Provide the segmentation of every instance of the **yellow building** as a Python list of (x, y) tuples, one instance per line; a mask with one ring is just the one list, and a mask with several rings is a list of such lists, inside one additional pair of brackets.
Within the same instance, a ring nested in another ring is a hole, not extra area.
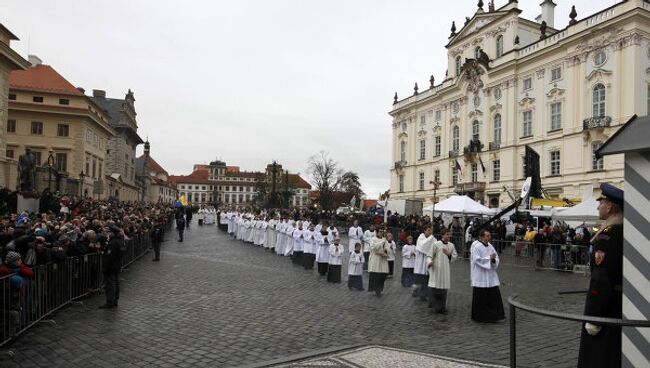
[(508, 205), (511, 199), (504, 194), (504, 186), (515, 194), (524, 181), (524, 151), (527, 144), (539, 154), (542, 187), (549, 197), (582, 197), (583, 188), (605, 182), (623, 186), (623, 161), (620, 154), (597, 159), (593, 152), (634, 114), (644, 115), (648, 113), (650, 82), (650, 3), (642, 0), (624, 1), (582, 19), (576, 19), (575, 11), (568, 15), (569, 26), (555, 30), (554, 1), (546, 0), (541, 3), (541, 15), (536, 22), (521, 18), (516, 1), (511, 1), (496, 10), (492, 2), (487, 10), (481, 8), (457, 31), (454, 23), (448, 44), (448, 72), (441, 84), (436, 84), (432, 75), (428, 89), (418, 91), (417, 84), (412, 95), (402, 100), (395, 99), (391, 112), (392, 126), (391, 198), (423, 199), (427, 205), (434, 200), (434, 183), (440, 183), (436, 194), (439, 200), (457, 193), (467, 194), (492, 207)]
[[(5, 131), (7, 139), (6, 154), (7, 158), (16, 160), (29, 147), (35, 153), (38, 165), (46, 168), (45, 173), (37, 176), (37, 186), (39, 190), (49, 187), (53, 190), (60, 190), (72, 194), (81, 195), (82, 191), (88, 195), (104, 198), (103, 185), (108, 142), (116, 133), (109, 123), (107, 114), (79, 89), (75, 87), (49, 65), (44, 65), (36, 56), (28, 56), (32, 66), (23, 71), (15, 71), (10, 74), (9, 105), (9, 113)], [(100, 188), (101, 192), (93, 191)]]
[(14, 160), (6, 158), (6, 137), (7, 127), (6, 127), (8, 107), (9, 83), (9, 75), (12, 70), (23, 70), (29, 67), (30, 63), (10, 48), (10, 41), (19, 39), (0, 23), (0, 187), (15, 189), (17, 179), (16, 166)]

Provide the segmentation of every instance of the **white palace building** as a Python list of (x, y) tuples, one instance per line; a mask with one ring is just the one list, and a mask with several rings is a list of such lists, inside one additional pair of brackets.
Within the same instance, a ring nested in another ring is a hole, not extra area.
[(417, 84), (412, 95), (402, 100), (395, 99), (391, 112), (393, 133), (393, 159), (391, 163), (391, 199), (420, 199), (429, 205), (434, 199), (434, 185), (439, 182), (436, 194), (438, 201), (457, 193), (466, 194), (492, 207), (505, 206), (511, 202), (503, 187), (516, 195), (524, 180), (523, 162), (525, 147), (530, 145), (540, 156), (540, 172), (542, 187), (547, 196), (561, 198), (582, 197), (583, 186), (592, 185), (596, 189), (603, 180), (622, 187), (624, 162), (620, 154), (598, 160), (593, 152), (633, 115), (647, 115), (650, 109), (650, 2), (643, 0), (621, 1), (595, 14), (577, 20), (575, 8), (568, 14), (569, 26), (559, 30), (554, 28), (554, 2), (546, 0), (541, 3), (541, 16), (534, 21), (521, 18), (517, 0), (511, 0), (499, 9), (490, 1), (485, 10), (481, 0), (477, 12), (457, 31), (454, 23), (448, 43), (448, 72), (441, 84), (435, 84), (433, 75), (428, 89), (418, 91)]

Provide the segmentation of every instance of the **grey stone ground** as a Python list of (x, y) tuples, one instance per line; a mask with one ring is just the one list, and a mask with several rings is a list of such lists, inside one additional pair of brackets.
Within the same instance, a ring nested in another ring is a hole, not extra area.
[[(199, 227), (193, 226), (184, 243), (176, 243), (173, 233), (166, 236), (161, 263), (152, 263), (149, 254), (122, 274), (122, 293), (119, 310), (108, 311), (95, 308), (104, 301), (98, 296), (85, 300), (83, 306), (67, 306), (53, 317), (57, 324), (41, 323), (5, 348), (16, 352), (13, 359), (0, 358), (0, 367), (212, 367), (256, 364), (298, 354), (351, 345), (378, 345), (468, 360), (507, 365), (509, 360), (509, 322), (486, 325), (470, 321), (471, 293), (468, 262), (460, 260), (452, 265), (452, 288), (449, 298), (450, 313), (445, 316), (431, 315), (426, 305), (410, 296), (410, 290), (399, 285), (399, 270), (395, 279), (388, 279), (384, 296), (379, 298), (370, 293), (347, 290), (345, 268), (342, 285), (329, 284), (314, 271), (307, 271), (291, 264), (290, 260), (260, 248), (231, 239), (214, 226)], [(520, 313), (518, 317), (518, 361), (521, 367), (573, 367), (576, 363), (580, 324), (566, 322)], [(526, 303), (568, 312), (581, 312), (584, 295), (559, 296), (556, 291), (586, 288), (585, 276), (503, 265), (500, 270), (503, 298), (517, 292)]]

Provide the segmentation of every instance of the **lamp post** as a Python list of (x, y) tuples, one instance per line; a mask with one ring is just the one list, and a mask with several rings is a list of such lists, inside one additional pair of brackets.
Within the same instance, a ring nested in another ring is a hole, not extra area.
[(52, 168), (55, 163), (55, 159), (53, 155), (53, 151), (51, 150), (50, 149), (49, 154), (47, 159), (48, 173), (48, 190), (51, 191), (51, 190)]
[(80, 181), (80, 195), (83, 199), (85, 197), (84, 194), (83, 189), (84, 179), (86, 176), (86, 175), (83, 170), (82, 170), (79, 175)]

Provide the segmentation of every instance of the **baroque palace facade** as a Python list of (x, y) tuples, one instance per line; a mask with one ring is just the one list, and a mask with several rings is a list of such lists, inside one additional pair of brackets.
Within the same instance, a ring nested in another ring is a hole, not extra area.
[(622, 1), (597, 13), (578, 19), (574, 8), (569, 15), (569, 25), (559, 30), (554, 28), (554, 3), (550, 0), (542, 1), (540, 15), (535, 22), (522, 18), (516, 0), (512, 0), (497, 10), (492, 1), (484, 11), (482, 0), (474, 16), (457, 32), (454, 23), (448, 44), (448, 72), (443, 82), (436, 85), (432, 75), (429, 89), (418, 91), (417, 83), (412, 95), (399, 101), (396, 94), (391, 113), (393, 133), (393, 159), (391, 163), (391, 198), (422, 199), (426, 204), (434, 202), (434, 187), (437, 201), (454, 194), (465, 194), (493, 208), (511, 203), (503, 188), (516, 195), (524, 180), (524, 150), (528, 145), (540, 155), (540, 174), (543, 190), (547, 196), (561, 198), (581, 197), (584, 186), (597, 187), (602, 180), (622, 187), (624, 162), (620, 154), (596, 160), (593, 152), (634, 114), (647, 115), (650, 107), (650, 3), (643, 0)]

